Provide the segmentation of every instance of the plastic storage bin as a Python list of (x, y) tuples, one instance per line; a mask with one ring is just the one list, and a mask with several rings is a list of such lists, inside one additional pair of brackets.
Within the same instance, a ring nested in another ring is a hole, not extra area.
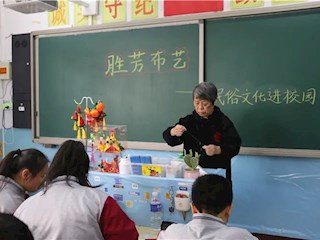
[(147, 156), (130, 156), (132, 174), (137, 175), (149, 176), (158, 177), (179, 178), (183, 178), (184, 162), (177, 160), (173, 158), (163, 158)]

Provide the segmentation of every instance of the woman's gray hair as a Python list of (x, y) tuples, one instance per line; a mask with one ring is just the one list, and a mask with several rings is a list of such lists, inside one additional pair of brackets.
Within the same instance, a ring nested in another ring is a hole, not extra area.
[(202, 82), (195, 87), (193, 91), (193, 99), (197, 97), (198, 98), (201, 100), (207, 100), (213, 103), (214, 105), (216, 98), (217, 100), (217, 89), (215, 85), (211, 82)]

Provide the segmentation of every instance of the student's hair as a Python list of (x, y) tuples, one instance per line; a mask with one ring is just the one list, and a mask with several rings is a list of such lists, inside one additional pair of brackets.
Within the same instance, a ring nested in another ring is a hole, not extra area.
[(209, 82), (202, 82), (195, 87), (193, 91), (193, 99), (197, 97), (198, 98), (201, 100), (207, 100), (214, 104), (216, 99), (217, 99), (217, 89), (215, 85), (213, 83)]
[(195, 205), (199, 212), (211, 214), (215, 216), (221, 212), (228, 206), (232, 204), (233, 197), (232, 186), (229, 180), (222, 176), (214, 174), (207, 174), (197, 178), (193, 184), (192, 189), (192, 201), (194, 205)]
[[(28, 169), (33, 177), (37, 175), (46, 165), (49, 161), (47, 157), (40, 151), (32, 148), (32, 149), (19, 150), (12, 151), (5, 156), (0, 162), (0, 175), (11, 178), (13, 179), (15, 175), (19, 173), (22, 169)], [(0, 191), (4, 187), (5, 183), (0, 185)]]
[(47, 190), (51, 182), (56, 178), (60, 176), (67, 176), (66, 182), (69, 184), (69, 180), (70, 176), (74, 176), (79, 180), (79, 184), (83, 186), (90, 186), (87, 176), (89, 169), (89, 158), (84, 146), (82, 142), (78, 141), (70, 140), (66, 140), (60, 147), (54, 157), (50, 166), (47, 174), (45, 180), (45, 191)]
[(4, 213), (0, 213), (0, 240), (33, 240), (34, 238), (32, 234), (27, 225), (13, 215)]

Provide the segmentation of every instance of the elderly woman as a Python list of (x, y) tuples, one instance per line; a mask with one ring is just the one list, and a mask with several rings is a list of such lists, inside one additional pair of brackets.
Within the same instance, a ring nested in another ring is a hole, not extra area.
[(163, 139), (171, 146), (175, 146), (184, 143), (184, 149), (189, 154), (189, 150), (201, 154), (199, 165), (204, 168), (221, 168), (226, 169), (226, 177), (231, 181), (231, 158), (239, 153), (241, 143), (241, 139), (232, 121), (221, 111), (219, 107), (215, 106), (215, 102), (217, 98), (217, 88), (212, 82), (203, 82), (196, 86), (193, 91), (193, 100), (194, 110), (191, 114), (179, 119), (179, 122), (163, 131)]

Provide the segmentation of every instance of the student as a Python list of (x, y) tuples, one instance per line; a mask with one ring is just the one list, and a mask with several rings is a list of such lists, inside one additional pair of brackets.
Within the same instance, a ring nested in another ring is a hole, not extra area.
[(27, 224), (36, 239), (83, 239), (88, 240), (111, 239), (138, 239), (138, 233), (133, 222), (122, 210), (114, 199), (104, 192), (91, 187), (88, 181), (87, 176), (89, 169), (89, 158), (83, 144), (79, 141), (67, 140), (61, 146), (54, 157), (45, 180), (45, 185), (43, 191), (27, 199), (17, 210), (14, 215)]
[(184, 143), (184, 149), (188, 154), (191, 149), (194, 155), (195, 152), (201, 154), (199, 165), (204, 168), (219, 168), (230, 169), (227, 173), (227, 178), (231, 180), (231, 158), (239, 153), (241, 143), (241, 139), (232, 121), (221, 111), (219, 107), (215, 106), (215, 102), (217, 98), (217, 88), (212, 82), (203, 82), (196, 86), (193, 91), (193, 100), (194, 110), (191, 114), (181, 118), (178, 123), (166, 129), (163, 133), (163, 139), (171, 146), (175, 146)]
[(247, 230), (234, 227), (228, 227), (227, 223), (231, 213), (233, 195), (231, 183), (230, 181), (222, 176), (214, 174), (209, 174), (198, 177), (195, 181), (192, 187), (192, 199), (191, 208), (193, 215), (192, 220), (186, 224), (171, 224), (165, 231), (161, 231), (157, 239), (198, 239), (237, 240), (257, 240), (257, 238), (250, 234)]
[(12, 215), (13, 214), (0, 213), (0, 240), (34, 240), (34, 239), (27, 225)]
[(26, 192), (33, 192), (37, 190), (42, 183), (45, 175), (48, 169), (48, 159), (43, 153), (38, 150), (34, 149), (28, 149), (22, 150), (18, 149), (7, 154), (4, 159), (0, 161), (0, 212), (5, 213), (13, 214), (20, 204), (25, 200), (26, 196)]

